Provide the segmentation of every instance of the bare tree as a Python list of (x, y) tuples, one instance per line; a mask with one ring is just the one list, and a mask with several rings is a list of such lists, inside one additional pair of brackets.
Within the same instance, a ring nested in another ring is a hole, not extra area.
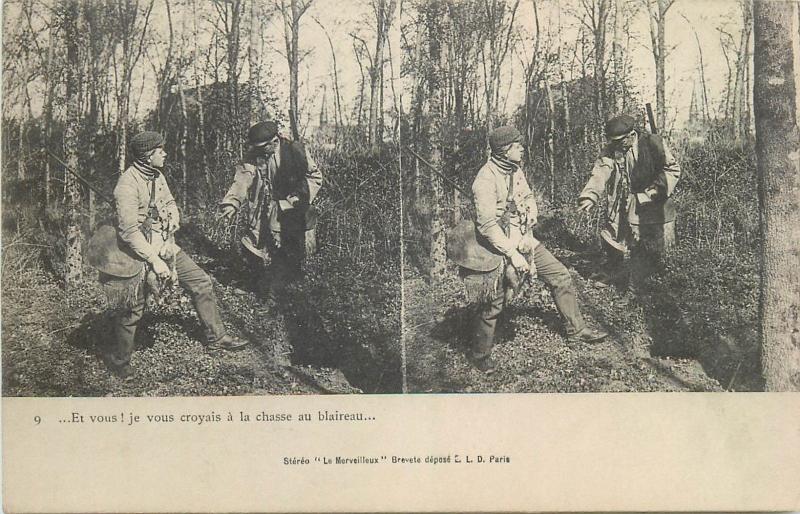
[(499, 100), (499, 95), (501, 84), (501, 72), (503, 64), (513, 41), (512, 35), (516, 13), (519, 5), (519, 0), (514, 0), (514, 4), (510, 6), (503, 0), (483, 0), (481, 11), (484, 23), (483, 31), (478, 35), (486, 42), (481, 48), (482, 65), (484, 80), (484, 89), (487, 127), (490, 131), (494, 125), (494, 118)]
[[(118, 169), (121, 174), (125, 170), (127, 131), (133, 71), (144, 49), (144, 43), (150, 16), (154, 5), (154, 0), (150, 0), (142, 16), (139, 11), (139, 0), (115, 0), (115, 4), (118, 35), (121, 42), (121, 54), (122, 66), (121, 73), (117, 78), (116, 98), (117, 102), (117, 134), (118, 140), (117, 147)], [(114, 69), (116, 74), (117, 68), (115, 64)]]
[(373, 150), (377, 150), (382, 137), (382, 119), (383, 105), (382, 98), (383, 72), (385, 63), (384, 50), (389, 29), (390, 29), (397, 6), (397, 0), (372, 0), (372, 6), (376, 22), (376, 38), (374, 56), (370, 70), (370, 98), (369, 121), (369, 140)]
[[(443, 71), (443, 57), (440, 36), (443, 32), (444, 11), (442, 3), (438, 0), (431, 0), (425, 12), (424, 26), (425, 34), (425, 58), (427, 62), (427, 93), (430, 122), (428, 128), (428, 133), (430, 144), (430, 161), (436, 169), (441, 169), (443, 154), (443, 121), (444, 115), (442, 79)], [(431, 171), (430, 175), (433, 197), (431, 224), (431, 242), (430, 253), (431, 267), (429, 271), (431, 279), (438, 280), (444, 276), (446, 263), (446, 248), (444, 214), (442, 207), (444, 196), (442, 179)]]
[(338, 68), (337, 64), (336, 55), (332, 40), (328, 31), (316, 17), (311, 18), (318, 24), (325, 34), (330, 46), (333, 70), (332, 69), (333, 86), (335, 97), (335, 124), (338, 137), (338, 132), (344, 123), (343, 117), (339, 84)]
[(595, 88), (595, 115), (598, 121), (595, 125), (600, 130), (601, 125), (600, 121), (606, 119), (606, 61), (605, 57), (606, 51), (606, 39), (608, 20), (611, 11), (610, 0), (580, 0), (583, 8), (581, 22), (592, 35), (593, 39), (593, 46), (592, 51), (594, 59), (593, 68)]
[(800, 391), (800, 320), (797, 315), (800, 310), (800, 277), (797, 266), (797, 256), (800, 252), (800, 240), (795, 235), (800, 222), (800, 211), (797, 207), (797, 200), (800, 195), (800, 172), (798, 119), (800, 115), (800, 89), (797, 84), (800, 40), (797, 27), (800, 22), (800, 10), (795, 2), (771, 1), (754, 2), (754, 110), (756, 125), (756, 147), (759, 182), (760, 214), (763, 236), (760, 311), (763, 373), (768, 391)]
[(675, 0), (643, 0), (647, 9), (649, 20), (651, 43), (651, 50), (654, 60), (656, 72), (656, 122), (660, 130), (666, 130), (666, 111), (665, 88), (666, 74), (665, 67), (667, 50), (665, 41), (666, 23), (666, 16), (669, 9), (674, 4)]
[(211, 193), (211, 174), (206, 162), (205, 128), (203, 95), (201, 79), (198, 69), (199, 57), (199, 38), (197, 18), (198, 18), (196, 0), (191, 0), (193, 31), (193, 52), (192, 59), (193, 63), (194, 81), (197, 98), (198, 118), (198, 127), (197, 146), (201, 159), (201, 165), (203, 169), (207, 192)]
[(294, 139), (299, 139), (300, 135), (298, 126), (299, 106), (298, 96), (299, 84), (298, 76), (301, 57), (299, 51), (300, 25), (301, 19), (313, 2), (313, 0), (280, 0), (280, 8), (284, 22), (284, 35), (287, 61), (289, 70), (290, 82), (289, 98), (290, 104), (289, 112), (291, 132)]
[[(77, 0), (66, 2), (64, 9), (64, 37), (67, 49), (66, 85), (67, 99), (66, 125), (64, 135), (64, 153), (67, 165), (73, 169), (78, 169), (78, 157), (79, 135), (81, 119), (80, 96), (81, 79), (80, 74), (80, 39), (79, 24), (80, 10)], [(67, 217), (66, 237), (65, 280), (67, 287), (72, 287), (79, 283), (82, 277), (81, 226), (80, 228), (79, 210), (81, 197), (79, 185), (75, 177), (65, 169)]]

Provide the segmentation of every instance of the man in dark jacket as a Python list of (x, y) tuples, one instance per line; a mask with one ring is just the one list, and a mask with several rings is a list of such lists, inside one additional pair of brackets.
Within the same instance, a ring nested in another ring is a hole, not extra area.
[(681, 174), (679, 165), (660, 136), (635, 129), (635, 118), (624, 115), (609, 119), (604, 127), (608, 143), (594, 164), (590, 178), (579, 197), (579, 210), (588, 211), (605, 195), (608, 201), (606, 225), (600, 234), (608, 257), (609, 270), (602, 279), (606, 282), (621, 277), (620, 267), (626, 254), (632, 249), (632, 287), (638, 286), (647, 274), (660, 263), (666, 250), (674, 243), (676, 210), (672, 196)]
[(321, 186), (322, 175), (303, 144), (280, 137), (275, 122), (265, 121), (253, 125), (248, 132), (249, 149), (245, 157), (235, 168), (234, 181), (220, 205), (222, 216), (231, 219), (246, 201), (249, 207), (248, 230), (241, 241), (251, 256), (250, 260), (260, 267), (260, 280), (264, 278), (263, 263), (270, 259), (270, 280), (273, 291), (300, 276), (302, 262), (306, 253), (306, 230), (313, 221), (309, 215), (309, 209)]

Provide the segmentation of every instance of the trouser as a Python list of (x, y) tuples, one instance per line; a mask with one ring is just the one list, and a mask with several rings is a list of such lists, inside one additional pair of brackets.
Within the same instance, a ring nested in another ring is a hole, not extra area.
[[(176, 269), (179, 283), (189, 294), (199, 318), (204, 328), (206, 342), (211, 343), (219, 341), (226, 335), (226, 330), (220, 316), (210, 278), (185, 252), (179, 251), (176, 256)], [(108, 357), (111, 363), (117, 366), (123, 366), (129, 363), (134, 347), (134, 338), (137, 326), (144, 313), (145, 307), (145, 299), (144, 292), (140, 291), (137, 303), (133, 308), (123, 310), (115, 316), (114, 325), (114, 343), (113, 348)]]
[[(570, 274), (566, 267), (559, 261), (540, 243), (535, 248), (533, 254), (533, 261), (539, 278), (549, 286), (555, 305), (565, 323), (567, 336), (576, 334), (585, 328), (585, 323), (578, 304), (576, 290)], [(479, 359), (489, 356), (494, 342), (494, 336), (498, 318), (507, 303), (513, 297), (514, 291), (505, 284), (487, 300), (478, 303), (472, 323), (472, 337), (473, 343), (472, 358)], [(464, 279), (469, 280), (470, 276)]]
[(268, 264), (263, 257), (254, 254), (245, 247), (243, 251), (249, 272), (253, 275), (254, 284), (259, 295), (264, 296), (271, 292), (278, 292), (288, 284), (301, 277), (302, 273), (301, 267), (304, 256), (305, 241), (301, 238), (295, 238), (291, 232), (275, 232), (270, 236), (271, 240), (267, 246), (269, 254)]
[(606, 253), (608, 267), (612, 274), (620, 274), (625, 285), (639, 285), (654, 273), (663, 268), (666, 260), (675, 243), (675, 221), (662, 224), (632, 225), (630, 231), (632, 236), (629, 269), (623, 270), (625, 256), (603, 241), (603, 246)]

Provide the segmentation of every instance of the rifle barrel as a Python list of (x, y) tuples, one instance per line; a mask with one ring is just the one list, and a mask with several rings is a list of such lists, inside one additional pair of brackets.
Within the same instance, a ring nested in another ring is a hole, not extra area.
[(49, 150), (48, 148), (44, 148), (45, 152), (58, 163), (62, 166), (88, 188), (113, 207), (115, 207), (115, 201), (109, 197), (71, 168), (60, 158)]
[(435, 166), (420, 155), (408, 146), (404, 146), (410, 153), (418, 159), (429, 168), (429, 169), (447, 182), (460, 192), (468, 197), (472, 196), (472, 192), (467, 192), (441, 172), (437, 170)]
[(646, 103), (646, 110), (651, 131), (652, 134), (657, 134), (657, 126), (656, 126), (654, 117), (651, 103)]

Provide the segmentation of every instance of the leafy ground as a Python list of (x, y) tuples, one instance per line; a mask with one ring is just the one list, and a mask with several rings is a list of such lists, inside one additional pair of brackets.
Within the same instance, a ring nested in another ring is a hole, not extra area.
[[(137, 348), (131, 360), (136, 374), (123, 381), (108, 372), (101, 359), (111, 330), (101, 291), (91, 279), (68, 293), (47, 274), (34, 267), (16, 280), (4, 275), (2, 308), (3, 372), (4, 396), (149, 396), (341, 393), (362, 392), (349, 380), (372, 389), (383, 386), (370, 381), (373, 354), (350, 350), (346, 376), (339, 361), (325, 361), (330, 352), (353, 346), (357, 341), (339, 338), (335, 322), (309, 304), (300, 305), (305, 294), (300, 287), (291, 289), (281, 302), (255, 294), (251, 277), (240, 267), (238, 255), (219, 251), (190, 227), (185, 227), (186, 236), (178, 242), (212, 278), (224, 321), (232, 333), (251, 341), (250, 347), (237, 352), (207, 353), (202, 344), (199, 323), (187, 297), (182, 294), (174, 295), (169, 302), (146, 315), (137, 334)], [(318, 342), (332, 347), (320, 352)], [(390, 379), (382, 378), (386, 382), (383, 387), (393, 387)], [(88, 278), (95, 273), (87, 269)]]
[[(672, 270), (662, 272), (635, 294), (612, 287), (604, 287), (590, 278), (603, 258), (596, 251), (579, 244), (569, 245), (560, 237), (560, 245), (548, 244), (548, 248), (569, 267), (578, 290), (583, 312), (589, 322), (608, 331), (612, 335), (600, 344), (567, 343), (558, 313), (544, 284), (539, 282), (521, 293), (501, 317), (493, 355), (499, 369), (488, 377), (470, 364), (467, 332), (468, 309), (462, 285), (453, 269), (444, 281), (433, 286), (412, 270), (407, 273), (405, 288), (405, 339), (407, 343), (409, 389), (418, 392), (609, 392), (762, 390), (752, 343), (755, 333), (752, 326), (731, 326), (725, 331), (704, 331), (710, 324), (710, 313), (721, 303), (703, 303), (705, 311), (687, 311), (681, 298), (674, 298), (679, 284)], [(546, 243), (553, 233), (542, 235)]]

